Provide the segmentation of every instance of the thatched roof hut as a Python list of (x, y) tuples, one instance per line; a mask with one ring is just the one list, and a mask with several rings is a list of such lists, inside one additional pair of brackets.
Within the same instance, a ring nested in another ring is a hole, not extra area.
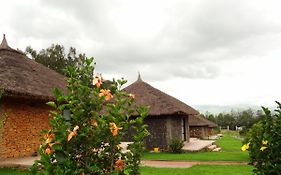
[(217, 124), (210, 121), (203, 116), (199, 115), (195, 115), (195, 116), (189, 118), (189, 122), (190, 136), (193, 137), (201, 138), (205, 138), (214, 134), (214, 130), (213, 129), (218, 126)]
[(135, 95), (135, 103), (137, 106), (142, 105), (147, 105), (150, 107), (149, 114), (151, 116), (158, 116), (171, 115), (176, 116), (181, 115), (194, 115), (199, 114), (199, 112), (188, 105), (173, 97), (153, 87), (147, 83), (143, 81), (139, 74), (138, 80), (124, 89), (125, 92), (131, 93)]
[(125, 92), (131, 93), (135, 95), (135, 102), (136, 106), (145, 105), (149, 106), (149, 116), (145, 120), (146, 125), (147, 123), (150, 135), (145, 141), (147, 148), (159, 147), (162, 149), (168, 149), (170, 143), (174, 140), (178, 140), (189, 141), (189, 131), (188, 118), (193, 116), (199, 114), (195, 109), (175, 98), (155, 88), (143, 81), (139, 74), (138, 80), (124, 89)]
[(11, 96), (32, 98), (34, 99), (49, 100), (53, 99), (52, 91), (54, 87), (65, 89), (66, 85), (65, 77), (39, 63), (35, 62), (34, 60), (30, 59), (23, 53), (12, 48), (8, 46), (6, 39), (4, 34), (3, 40), (0, 46), (0, 87), (4, 89), (5, 93), (5, 96)]
[(0, 158), (17, 157), (30, 156), (36, 152), (41, 142), (40, 137), (41, 130), (50, 128), (49, 123), (49, 111), (51, 110), (46, 104), (47, 101), (54, 99), (52, 92), (53, 88), (58, 87), (56, 88), (66, 89), (66, 82), (65, 77), (25, 56), (22, 52), (16, 50), (9, 47), (4, 34), (4, 37), (0, 46), (0, 88), (4, 90), (4, 95), (0, 102)]

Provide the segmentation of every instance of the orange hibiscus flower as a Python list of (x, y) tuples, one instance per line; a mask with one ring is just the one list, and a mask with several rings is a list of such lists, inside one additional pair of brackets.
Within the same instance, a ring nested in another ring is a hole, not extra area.
[(109, 100), (113, 97), (110, 90), (106, 89), (101, 89), (99, 95), (100, 97), (105, 96), (105, 99), (108, 100)]
[(98, 123), (97, 123), (96, 119), (92, 119), (91, 121), (91, 125), (94, 125), (92, 126), (98, 127)]
[(46, 138), (45, 143), (51, 143), (53, 140), (55, 136), (55, 134), (53, 133), (49, 134), (46, 134)]
[(125, 164), (124, 164), (123, 160), (119, 159), (115, 162), (115, 169), (118, 171), (122, 171), (124, 168)]
[(74, 131), (69, 131), (68, 138), (67, 139), (68, 143), (72, 138), (73, 136), (74, 138), (77, 134), (77, 130), (79, 129), (79, 126), (75, 126), (73, 130)]
[(128, 97), (134, 99), (135, 97), (135, 95), (133, 94), (128, 94)]
[(51, 154), (55, 151), (51, 148), (53, 144), (48, 144), (48, 145), (45, 150), (45, 154)]
[(118, 134), (118, 130), (121, 130), (123, 128), (118, 128), (116, 124), (114, 123), (110, 123), (109, 126), (110, 124), (110, 129), (112, 134), (114, 135), (112, 136), (116, 136)]

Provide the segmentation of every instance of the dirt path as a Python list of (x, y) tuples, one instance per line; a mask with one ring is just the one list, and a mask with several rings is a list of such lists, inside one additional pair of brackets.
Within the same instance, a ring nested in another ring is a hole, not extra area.
[(228, 161), (173, 161), (155, 160), (143, 160), (142, 163), (142, 165), (146, 166), (155, 167), (180, 168), (188, 168), (194, 165), (246, 165), (249, 163), (247, 162)]
[[(156, 160), (144, 160), (140, 163), (144, 166), (157, 167), (177, 168), (188, 168), (194, 165), (200, 165), (204, 164), (211, 165), (246, 165), (249, 163), (245, 162), (225, 161), (176, 161)], [(0, 161), (0, 167), (14, 167), (27, 168), (31, 167), (31, 166), (35, 160), (39, 159), (39, 157), (26, 157), (24, 158), (8, 159)]]

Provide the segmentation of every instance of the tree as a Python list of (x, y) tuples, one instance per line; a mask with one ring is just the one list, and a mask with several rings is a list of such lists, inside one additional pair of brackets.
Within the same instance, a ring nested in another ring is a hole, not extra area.
[(85, 58), (85, 54), (77, 54), (76, 49), (72, 47), (70, 47), (68, 52), (67, 55), (64, 46), (57, 44), (52, 44), (51, 46), (46, 49), (43, 49), (39, 51), (39, 52), (35, 50), (30, 46), (29, 45), (26, 49), (25, 54), (29, 56), (37, 62), (42, 64), (59, 73), (63, 75), (67, 75), (66, 74), (64, 70), (67, 66), (76, 66), (80, 59)]
[(205, 118), (209, 120), (210, 121), (215, 122), (213, 123), (217, 123), (216, 117), (212, 114), (211, 115), (208, 111), (205, 115)]
[(235, 129), (237, 125), (243, 127), (243, 130), (239, 132), (241, 133), (239, 134), (245, 134), (248, 130), (250, 128), (256, 123), (261, 120), (261, 116), (263, 115), (263, 112), (259, 110), (255, 112), (251, 109), (246, 109), (248, 110), (240, 111), (235, 111), (233, 110), (229, 113), (220, 113), (217, 115), (213, 115), (209, 113), (206, 113), (206, 118), (209, 120), (214, 122), (220, 126), (227, 129), (228, 125), (230, 129)]

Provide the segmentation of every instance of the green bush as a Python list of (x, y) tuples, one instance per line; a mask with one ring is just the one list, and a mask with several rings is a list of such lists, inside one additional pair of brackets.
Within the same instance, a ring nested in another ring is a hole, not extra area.
[(170, 151), (174, 153), (181, 153), (182, 151), (182, 149), (184, 145), (184, 141), (177, 139), (173, 139), (170, 144), (169, 147)]
[[(92, 66), (93, 58), (90, 59), (82, 59), (80, 63), (77, 67), (67, 67), (67, 73), (69, 78), (67, 80), (68, 84), (67, 86), (68, 92), (65, 94), (57, 88), (54, 92), (57, 101), (47, 103), (55, 109), (51, 113), (51, 117), (50, 122), (51, 126), (51, 130), (45, 132), (45, 137), (39, 151), (41, 156), (40, 160), (36, 161), (32, 168), (32, 174), (69, 175), (86, 175), (90, 174), (94, 175), (107, 174), (125, 174), (136, 175), (140, 174), (139, 168), (140, 160), (144, 146), (143, 141), (144, 137), (148, 135), (147, 126), (142, 123), (147, 114), (147, 107), (134, 107), (134, 95), (121, 91), (121, 87), (127, 81), (123, 80), (113, 81), (112, 85), (115, 90), (114, 95), (107, 89), (103, 89), (101, 77), (99, 75), (93, 76), (94, 67)], [(128, 147), (128, 151), (124, 152), (120, 147), (121, 140), (125, 137), (129, 129), (135, 133), (132, 137), (132, 143)], [(70, 116), (65, 117), (63, 111), (69, 110)], [(136, 115), (140, 117), (130, 117)]]
[(250, 128), (246, 127), (242, 127), (242, 130), (239, 131), (239, 133), (241, 136), (245, 136), (249, 131)]
[(258, 175), (274, 175), (280, 174), (281, 170), (281, 141), (280, 143), (281, 137), (281, 105), (279, 102), (275, 102), (279, 105), (273, 114), (269, 109), (263, 107), (264, 114), (261, 121), (253, 126), (249, 131), (244, 141), (244, 145), (241, 150), (248, 150), (250, 156), (251, 162), (254, 166), (254, 173)]

